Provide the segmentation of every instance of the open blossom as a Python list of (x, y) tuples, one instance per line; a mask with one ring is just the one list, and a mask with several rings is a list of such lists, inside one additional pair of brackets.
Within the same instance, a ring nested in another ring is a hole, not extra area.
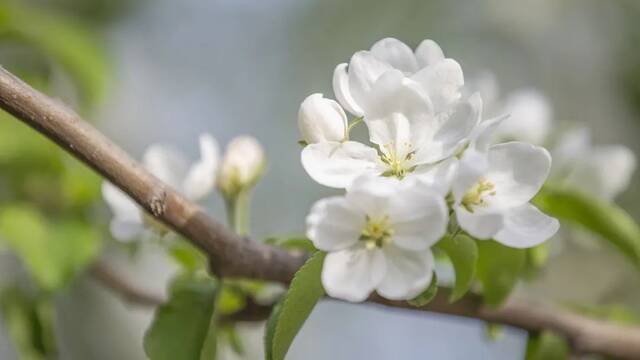
[(309, 96), (303, 101), (300, 107), (298, 117), (298, 126), (305, 142), (309, 144), (313, 143), (329, 141), (341, 142), (345, 139), (347, 131), (347, 118), (345, 113), (341, 106), (333, 100), (324, 98), (322, 94), (317, 93)]
[(552, 178), (563, 185), (573, 187), (605, 200), (610, 201), (627, 188), (636, 167), (636, 158), (634, 153), (628, 148), (622, 145), (609, 145), (593, 146), (590, 132), (585, 128), (578, 128), (563, 135), (553, 150), (554, 160), (554, 165), (552, 169)]
[(373, 85), (361, 105), (366, 109), (364, 119), (369, 130), (370, 140), (375, 146), (370, 146), (354, 141), (339, 142), (326, 141), (308, 145), (302, 151), (301, 158), (304, 168), (313, 179), (323, 185), (339, 188), (347, 187), (356, 177), (365, 174), (391, 176), (399, 179), (420, 174), (424, 168), (443, 160), (454, 154), (479, 121), (481, 102), (479, 96), (472, 96), (466, 99), (453, 102), (446, 111), (438, 113), (431, 98), (418, 83), (397, 70), (391, 69), (380, 76)]
[(549, 173), (551, 165), (551, 157), (544, 148), (520, 142), (509, 142), (488, 147), (485, 161), (480, 161), (481, 166), (467, 171), (458, 171), (452, 185), (456, 218), (460, 227), (474, 237), (480, 239), (493, 239), (507, 246), (522, 248), (534, 246), (547, 240), (557, 232), (560, 223), (556, 219), (546, 215), (529, 202), (541, 188)]
[(390, 70), (397, 70), (413, 80), (430, 98), (436, 112), (439, 112), (460, 98), (460, 89), (464, 82), (462, 70), (459, 64), (455, 60), (445, 57), (440, 47), (433, 40), (424, 40), (413, 52), (407, 45), (396, 39), (386, 38), (375, 43), (369, 51), (358, 51), (352, 57), (349, 63), (339, 64), (334, 71), (333, 86), (337, 98), (348, 111), (357, 116), (366, 116), (368, 106), (371, 102), (370, 98), (375, 84), (382, 75)]
[(480, 92), (484, 103), (484, 110), (490, 116), (496, 116), (506, 114), (510, 115), (493, 134), (494, 138), (498, 141), (521, 141), (539, 145), (546, 142), (553, 125), (553, 111), (548, 99), (538, 90), (531, 88), (518, 89), (505, 95), (504, 99), (499, 99), (499, 89), (494, 75), (490, 73), (483, 73), (472, 81), (470, 87)]
[(321, 275), (324, 288), (330, 296), (350, 301), (364, 301), (374, 289), (382, 296), (391, 299), (412, 299), (424, 290), (431, 283), (434, 263), (430, 247), (444, 235), (448, 219), (447, 208), (442, 196), (418, 181), (400, 181), (390, 178), (364, 176), (355, 180), (344, 195), (322, 199), (313, 206), (307, 218), (307, 235), (317, 248), (328, 252)]
[(250, 136), (240, 136), (233, 139), (227, 146), (220, 168), (218, 179), (218, 187), (225, 196), (233, 196), (240, 191), (249, 189), (255, 184), (263, 172), (265, 165), (264, 151), (258, 141), (254, 138)]
[[(191, 162), (180, 152), (172, 147), (156, 144), (149, 147), (143, 155), (143, 164), (146, 169), (165, 183), (192, 200), (198, 200), (207, 195), (214, 188), (219, 155), (217, 141), (210, 134), (202, 134), (199, 139), (200, 157), (197, 161)], [(159, 225), (145, 214), (130, 197), (109, 182), (103, 182), (102, 193), (107, 204), (113, 213), (113, 218), (110, 225), (110, 229), (114, 238), (121, 241), (131, 240), (144, 233), (147, 228), (154, 228)]]

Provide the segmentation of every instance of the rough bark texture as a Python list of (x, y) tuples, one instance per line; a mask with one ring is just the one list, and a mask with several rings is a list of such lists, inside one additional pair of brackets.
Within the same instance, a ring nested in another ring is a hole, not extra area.
[[(4, 69), (0, 69), (0, 107), (61, 146), (121, 189), (153, 216), (187, 238), (210, 257), (212, 271), (218, 275), (229, 277), (242, 277), (288, 283), (305, 259), (305, 255), (292, 253), (240, 237), (210, 217), (198, 206), (180, 195), (149, 173), (126, 153), (71, 110), (59, 102), (36, 91)], [(533, 332), (548, 329), (566, 337), (577, 354), (598, 354), (627, 359), (640, 359), (640, 328), (620, 326), (539, 304), (513, 299), (498, 309), (487, 309), (477, 295), (470, 294), (454, 304), (448, 304), (446, 292), (442, 291), (430, 304), (419, 310), (423, 310), (472, 318), (517, 327)], [(134, 287), (110, 273), (104, 266), (93, 267), (93, 274), (104, 283), (125, 296), (128, 300), (148, 304), (156, 304), (160, 299), (140, 293)], [(237, 320), (259, 320), (265, 318), (268, 308), (256, 306), (246, 313), (237, 313)], [(372, 295), (369, 302), (391, 307), (416, 309), (405, 302), (391, 301)]]

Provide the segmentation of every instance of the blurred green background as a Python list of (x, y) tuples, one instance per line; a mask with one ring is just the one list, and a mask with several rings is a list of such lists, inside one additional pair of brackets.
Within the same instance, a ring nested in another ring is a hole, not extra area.
[[(393, 36), (414, 47), (424, 38), (436, 39), (447, 55), (460, 61), (468, 79), (488, 69), (497, 75), (503, 95), (516, 88), (536, 87), (551, 100), (555, 122), (572, 122), (591, 127), (596, 144), (623, 144), (640, 154), (640, 50), (640, 5), (637, 1), (555, 0), (507, 1), (330, 0), (320, 1), (196, 0), (174, 1), (94, 0), (0, 0), (0, 64), (41, 90), (68, 103), (136, 157), (152, 142), (175, 143), (195, 154), (197, 134), (208, 130), (222, 143), (243, 132), (257, 137), (264, 145), (269, 163), (268, 172), (255, 191), (253, 232), (256, 237), (302, 232), (305, 214), (316, 199), (333, 192), (310, 181), (300, 165), (296, 119), (299, 103), (311, 92), (331, 93), (331, 76), (335, 65), (381, 38)], [(157, 244), (142, 244), (138, 252), (112, 241), (107, 228), (110, 215), (101, 199), (99, 178), (32, 130), (2, 113), (0, 117), (0, 288), (0, 359), (40, 359), (53, 351), (62, 359), (143, 359), (142, 337), (152, 315), (149, 309), (128, 305), (96, 283), (83, 270), (101, 255), (142, 288), (162, 295), (167, 280), (177, 269)], [(386, 359), (393, 355), (416, 360), (429, 350), (438, 359), (478, 358), (511, 359), (523, 356), (525, 344), (523, 333), (508, 331), (496, 342), (487, 341), (481, 323), (438, 316), (395, 312), (324, 302), (314, 313), (290, 352), (290, 359)], [(615, 250), (573, 232), (574, 240), (555, 246), (547, 267), (535, 280), (519, 289), (522, 294), (561, 302), (604, 304), (627, 320), (629, 311), (640, 311), (640, 274)], [(636, 219), (640, 219), (640, 190), (636, 176), (629, 187), (616, 201)], [(246, 359), (255, 358), (260, 351), (260, 326), (244, 328), (250, 346)], [(206, 205), (222, 219), (222, 201), (213, 195)]]

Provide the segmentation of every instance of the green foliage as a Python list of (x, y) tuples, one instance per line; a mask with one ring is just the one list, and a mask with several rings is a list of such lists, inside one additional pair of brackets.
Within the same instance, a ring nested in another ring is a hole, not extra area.
[(436, 275), (434, 271), (433, 275), (432, 280), (429, 286), (423, 292), (413, 299), (409, 300), (408, 303), (416, 307), (421, 307), (426, 305), (433, 300), (437, 293), (438, 289), (437, 283), (438, 283)]
[(533, 201), (542, 210), (564, 221), (579, 225), (596, 234), (616, 247), (637, 266), (640, 267), (640, 228), (630, 215), (614, 204), (606, 202), (579, 191), (550, 187), (546, 186)]
[(560, 336), (550, 331), (543, 331), (542, 333), (529, 339), (526, 352), (526, 360), (565, 360), (569, 358), (570, 350), (566, 340)]
[(206, 269), (207, 263), (207, 259), (195, 246), (183, 239), (180, 239), (173, 244), (169, 250), (169, 255), (181, 266), (182, 270), (190, 274), (192, 274), (199, 270)]
[(477, 266), (477, 276), (482, 286), (482, 292), (485, 303), (490, 306), (496, 307), (500, 305), (509, 295), (519, 279), (523, 271), (526, 259), (526, 254), (525, 250), (508, 247), (496, 242), (492, 240), (478, 240), (477, 244), (479, 252), (479, 256)]
[(177, 359), (194, 360), (205, 359), (209, 360), (215, 358), (216, 325), (215, 318), (215, 305), (219, 287), (215, 280), (207, 278), (180, 277), (172, 282), (169, 301), (156, 309), (154, 319), (144, 338), (144, 350), (150, 360)]
[(530, 248), (526, 248), (526, 262), (523, 277), (528, 280), (534, 279), (539, 273), (547, 262), (549, 256), (549, 252), (548, 243), (546, 242)]
[(27, 6), (20, 2), (14, 1), (1, 1), (0, 6), (0, 36), (5, 39), (30, 46), (40, 53), (37, 57), (46, 59), (52, 63), (63, 68), (78, 86), (78, 91), (85, 106), (89, 106), (101, 100), (107, 87), (109, 76), (109, 68), (107, 64), (105, 51), (99, 44), (103, 43), (98, 36), (94, 33), (84, 24), (79, 23), (76, 19), (58, 14), (52, 11)]
[(32, 276), (42, 289), (53, 291), (65, 285), (78, 271), (86, 266), (98, 253), (100, 246), (99, 235), (90, 227), (83, 223), (75, 221), (61, 221), (54, 223), (48, 222), (37, 209), (28, 206), (14, 205), (0, 209), (0, 233), (1, 241), (20, 256)]
[(587, 316), (612, 322), (623, 325), (635, 325), (640, 324), (640, 314), (636, 310), (624, 305), (620, 304), (597, 305), (577, 304), (567, 304), (567, 307), (573, 311)]
[(293, 237), (281, 238), (275, 237), (267, 238), (265, 241), (266, 244), (282, 247), (286, 249), (295, 250), (301, 250), (310, 253), (317, 251), (317, 250), (313, 244), (308, 238), (299, 236), (297, 237)]
[(18, 288), (10, 288), (8, 289), (3, 289), (0, 299), (0, 311), (2, 312), (3, 324), (7, 330), (16, 351), (20, 359), (27, 360), (43, 360), (48, 358), (52, 358), (56, 351), (55, 342), (53, 338), (53, 310), (51, 300), (47, 298), (37, 299)]
[(296, 274), (282, 302), (273, 311), (267, 325), (265, 336), (265, 355), (267, 360), (283, 360), (295, 337), (319, 300), (325, 293), (321, 283), (320, 276), (326, 253), (318, 251), (304, 264)]
[(455, 273), (455, 284), (450, 297), (450, 301), (454, 302), (461, 298), (469, 289), (474, 279), (476, 271), (476, 267), (478, 259), (478, 248), (474, 240), (465, 235), (460, 234), (455, 237), (446, 236), (436, 244), (436, 248), (440, 249), (445, 252), (454, 267)]

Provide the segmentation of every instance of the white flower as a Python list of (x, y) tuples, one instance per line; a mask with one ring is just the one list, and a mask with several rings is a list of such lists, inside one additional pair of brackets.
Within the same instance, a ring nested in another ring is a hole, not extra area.
[[(199, 137), (200, 159), (195, 162), (191, 163), (178, 151), (171, 147), (156, 144), (149, 147), (143, 157), (143, 164), (146, 169), (165, 183), (192, 200), (198, 200), (207, 195), (214, 188), (219, 157), (217, 141), (210, 135), (204, 134)], [(146, 215), (130, 197), (109, 182), (104, 182), (102, 188), (103, 197), (114, 215), (110, 225), (111, 232), (114, 238), (121, 241), (131, 240), (144, 232), (146, 227), (153, 227), (157, 225), (151, 218)]]
[(307, 218), (307, 235), (320, 250), (327, 251), (321, 278), (324, 288), (330, 296), (354, 302), (365, 300), (373, 290), (387, 299), (412, 299), (424, 290), (431, 282), (434, 262), (430, 247), (445, 234), (448, 217), (446, 205), (442, 196), (428, 187), (416, 181), (400, 181), (390, 178), (364, 176), (357, 178), (347, 190), (346, 195), (327, 198), (316, 202)]
[(303, 101), (300, 107), (298, 117), (298, 125), (303, 138), (308, 144), (327, 141), (333, 141), (340, 142), (345, 139), (347, 130), (347, 118), (345, 113), (338, 103), (333, 100), (324, 98), (322, 94), (317, 93), (309, 96)]
[[(474, 167), (464, 165), (464, 156), (452, 185), (452, 191), (454, 199), (454, 208), (459, 226), (473, 237), (480, 239), (493, 239), (505, 245), (518, 248), (532, 247), (546, 240), (555, 234), (559, 227), (559, 221), (544, 214), (529, 202), (539, 190), (548, 176), (551, 164), (551, 157), (544, 148), (520, 142), (509, 142), (488, 147), (487, 152), (479, 151), (471, 153), (478, 157), (478, 165)], [(479, 158), (484, 155), (486, 159)]]
[(553, 111), (548, 99), (538, 90), (531, 88), (518, 89), (508, 94), (504, 100), (499, 100), (499, 88), (494, 75), (488, 72), (484, 72), (471, 81), (470, 87), (481, 93), (484, 104), (485, 112), (491, 117), (506, 114), (510, 115), (503, 122), (499, 129), (494, 133), (494, 138), (499, 141), (522, 141), (538, 145), (542, 144), (547, 140), (553, 124)]
[(445, 58), (441, 49), (433, 40), (424, 40), (418, 47), (414, 53), (409, 47), (397, 39), (385, 38), (375, 43), (369, 51), (360, 51), (354, 54), (350, 60), (349, 64), (344, 63), (337, 66), (334, 72), (333, 85), (335, 95), (344, 108), (356, 116), (367, 116), (367, 104), (371, 103), (370, 98), (372, 89), (380, 77), (389, 70), (397, 70), (409, 77), (418, 84), (431, 100), (435, 112), (441, 111), (460, 98), (460, 89), (464, 83), (463, 73), (459, 64), (453, 59)]
[(627, 188), (636, 167), (636, 161), (635, 154), (628, 148), (622, 145), (593, 146), (589, 129), (581, 128), (568, 132), (562, 136), (553, 152), (554, 158), (554, 165), (552, 171), (553, 178), (564, 185), (576, 188), (605, 200), (610, 201)]
[(371, 87), (367, 98), (361, 102), (365, 110), (365, 122), (369, 130), (370, 140), (377, 148), (371, 147), (355, 141), (337, 142), (320, 142), (306, 146), (302, 151), (301, 158), (303, 166), (310, 176), (319, 183), (330, 187), (345, 188), (357, 177), (364, 174), (392, 176), (401, 179), (419, 174), (427, 167), (451, 156), (460, 146), (478, 122), (481, 105), (480, 99), (478, 95), (452, 103), (446, 111), (437, 113), (431, 99), (418, 83), (396, 70), (390, 70), (383, 74)]
[(232, 196), (240, 191), (251, 188), (256, 182), (263, 172), (265, 165), (265, 161), (264, 152), (261, 145), (255, 138), (248, 136), (240, 136), (233, 139), (227, 146), (222, 162), (218, 179), (218, 187), (225, 196)]

